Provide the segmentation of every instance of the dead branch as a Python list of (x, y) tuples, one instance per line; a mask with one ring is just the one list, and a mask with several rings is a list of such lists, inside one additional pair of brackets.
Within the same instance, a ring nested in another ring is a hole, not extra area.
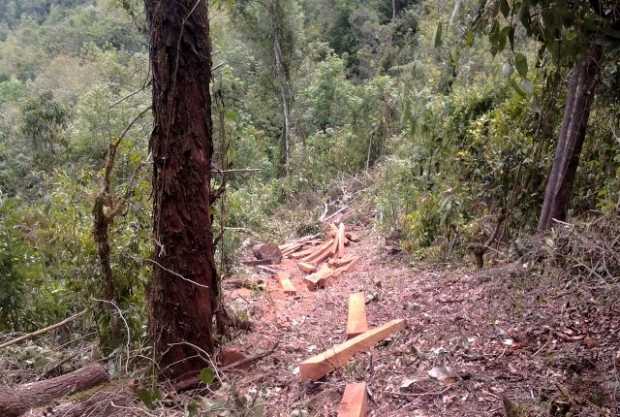
[(46, 327), (25, 335), (16, 338), (6, 342), (0, 345), (0, 349), (5, 348), (12, 345), (35, 337), (53, 330), (61, 327), (85, 314), (88, 311), (85, 309), (55, 324)]

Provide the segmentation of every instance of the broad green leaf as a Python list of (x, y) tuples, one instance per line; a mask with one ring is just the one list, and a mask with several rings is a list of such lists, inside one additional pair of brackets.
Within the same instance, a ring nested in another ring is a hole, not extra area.
[(437, 48), (441, 47), (442, 41), (442, 23), (440, 22), (437, 27), (434, 38), (434, 47)]
[(514, 79), (515, 78), (510, 78), (509, 83), (518, 94), (523, 97), (527, 97), (527, 95), (525, 91), (518, 85)]
[(515, 56), (515, 67), (518, 72), (521, 76), (522, 78), (526, 78), (527, 76), (528, 70), (528, 66), (527, 59), (524, 55), (520, 53), (516, 53)]
[(199, 380), (203, 383), (207, 385), (208, 385), (212, 384), (215, 380), (215, 374), (212, 368), (204, 368), (200, 371), (199, 376)]

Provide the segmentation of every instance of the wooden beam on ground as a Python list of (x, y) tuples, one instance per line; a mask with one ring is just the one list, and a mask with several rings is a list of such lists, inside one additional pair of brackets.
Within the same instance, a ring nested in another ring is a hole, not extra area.
[(332, 223), (328, 226), (327, 236), (328, 236), (331, 238), (335, 238), (338, 234), (338, 227)]
[(354, 257), (351, 261), (344, 265), (334, 270), (333, 274), (331, 276), (336, 277), (345, 272), (348, 272), (359, 259), (359, 257)]
[(285, 293), (290, 294), (295, 294), (296, 290), (294, 286), (290, 280), (290, 274), (286, 272), (281, 272), (276, 275)]
[(343, 397), (338, 409), (337, 417), (366, 417), (368, 409), (367, 387), (365, 382), (353, 383), (347, 384), (344, 392)]
[(365, 298), (363, 292), (359, 292), (350, 295), (348, 303), (348, 315), (346, 331), (347, 339), (357, 336), (367, 331), (368, 331), (368, 326), (365, 307)]
[(306, 262), (299, 262), (298, 265), (299, 270), (305, 273), (312, 273), (316, 271), (317, 270), (317, 266), (315, 264)]
[(323, 264), (318, 272), (312, 274), (304, 278), (309, 290), (313, 290), (324, 287), (327, 279), (332, 275), (334, 271), (327, 264)]
[(341, 258), (334, 258), (329, 260), (328, 263), (330, 266), (338, 268), (346, 265), (358, 259), (358, 257), (351, 255)]
[(345, 232), (345, 227), (344, 223), (340, 223), (339, 225), (337, 238), (338, 242), (337, 247), (337, 257), (340, 258), (344, 257), (345, 253), (345, 243), (346, 239)]
[(317, 248), (315, 247), (310, 247), (297, 252), (291, 253), (287, 256), (293, 259), (300, 259), (310, 255), (316, 252)]
[(313, 261), (327, 251), (333, 246), (333, 240), (328, 240), (321, 245), (317, 248), (314, 248), (314, 249), (309, 255), (302, 258), (302, 261), (307, 262), (311, 262)]
[(357, 353), (370, 348), (380, 341), (388, 337), (396, 332), (405, 328), (405, 322), (402, 318), (397, 320), (393, 320), (379, 327), (372, 329), (345, 342), (334, 346), (330, 349), (320, 354), (306, 360), (300, 364), (300, 379), (303, 381), (319, 379), (333, 370), (344, 365)]

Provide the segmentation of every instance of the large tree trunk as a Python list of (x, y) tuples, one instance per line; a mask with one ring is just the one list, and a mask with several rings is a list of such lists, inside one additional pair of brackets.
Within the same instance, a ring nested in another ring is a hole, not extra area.
[(0, 416), (5, 417), (16, 417), (21, 415), (31, 409), (45, 405), (66, 395), (85, 390), (109, 380), (109, 376), (105, 369), (100, 364), (95, 364), (58, 377), (42, 381), (25, 384), (12, 388), (0, 386)]
[(582, 60), (575, 65), (569, 83), (562, 125), (552, 168), (548, 178), (543, 205), (538, 226), (538, 231), (544, 231), (552, 225), (553, 219), (562, 220), (566, 219), (573, 184), (578, 166), (580, 154), (585, 137), (591, 107), (599, 79), (602, 50), (600, 46), (595, 45), (590, 47)]
[(161, 377), (172, 378), (194, 373), (206, 366), (200, 351), (211, 352), (213, 347), (212, 329), (218, 289), (213, 246), (210, 177), (210, 168), (213, 155), (210, 90), (211, 66), (207, 2), (200, 0), (145, 0), (150, 33), (150, 55), (153, 78), (153, 98), (154, 128), (150, 143), (153, 161), (153, 207), (155, 254), (153, 279), (149, 293), (150, 315), (149, 328)]

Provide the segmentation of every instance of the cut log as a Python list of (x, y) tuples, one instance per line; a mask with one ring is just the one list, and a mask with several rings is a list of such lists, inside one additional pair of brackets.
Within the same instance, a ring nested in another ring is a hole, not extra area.
[(16, 417), (21, 415), (31, 409), (45, 405), (61, 397), (87, 389), (109, 380), (109, 375), (103, 366), (99, 364), (95, 364), (77, 370), (68, 374), (46, 380), (20, 385), (14, 388), (6, 387), (0, 387), (0, 416), (7, 417)]
[(317, 251), (317, 247), (311, 247), (302, 250), (298, 252), (290, 253), (287, 257), (294, 259), (300, 259), (308, 256), (313, 254)]
[(331, 276), (334, 271), (327, 265), (323, 264), (319, 270), (319, 271), (304, 278), (309, 290), (313, 290), (324, 287), (326, 280)]
[(317, 267), (316, 265), (311, 263), (305, 262), (299, 262), (298, 265), (299, 270), (305, 273), (312, 273), (316, 271)]
[(346, 265), (358, 259), (358, 257), (350, 255), (342, 258), (337, 258), (331, 259), (327, 262), (330, 266), (338, 268)]
[(364, 292), (350, 294), (348, 305), (348, 317), (346, 331), (347, 339), (357, 336), (369, 330), (368, 329), (365, 307), (365, 301)]
[(313, 253), (303, 258), (302, 257), (302, 261), (307, 262), (312, 262), (317, 264), (328, 257), (335, 253), (334, 248), (335, 238), (326, 242), (322, 245), (317, 248)]
[(393, 320), (381, 326), (368, 331), (333, 347), (322, 353), (306, 360), (300, 364), (300, 379), (303, 381), (319, 379), (333, 370), (344, 365), (357, 353), (370, 348), (380, 341), (388, 337), (398, 331), (404, 329), (406, 323), (402, 318), (397, 320)]
[(334, 270), (333, 274), (331, 276), (336, 277), (343, 273), (348, 272), (359, 259), (359, 257), (354, 257), (351, 261), (344, 265)]
[(287, 249), (282, 251), (282, 256), (285, 257), (302, 249), (305, 245), (305, 243), (298, 243), (294, 245)]
[(338, 409), (337, 417), (366, 417), (368, 408), (367, 390), (365, 381), (360, 383), (355, 383), (347, 384), (343, 396), (342, 400)]
[(288, 294), (295, 294), (296, 290), (294, 286), (290, 280), (290, 274), (286, 272), (280, 272), (277, 276), (278, 279), (282, 288), (283, 288), (284, 292)]
[(345, 251), (345, 243), (346, 239), (345, 234), (345, 227), (344, 223), (340, 223), (338, 230), (338, 235), (337, 241), (338, 239), (337, 248), (337, 257), (340, 258), (344, 257)]

